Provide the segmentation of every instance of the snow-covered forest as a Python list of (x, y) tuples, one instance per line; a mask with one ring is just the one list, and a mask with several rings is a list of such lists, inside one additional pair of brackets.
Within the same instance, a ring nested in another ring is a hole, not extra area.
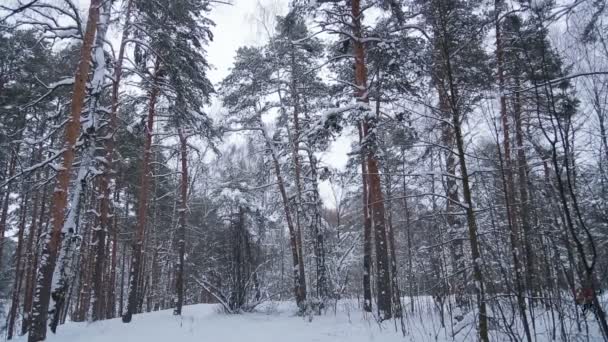
[[(608, 341), (608, 244), (608, 10), (606, 0), (293, 0), (259, 1), (251, 23), (234, 16), (228, 36), (213, 20), (217, 10), (229, 12), (249, 0), (0, 0), (0, 324), (3, 338), (30, 341), (229, 341), (229, 332), (245, 341)], [(209, 53), (256, 26), (260, 40), (236, 49), (222, 67), (210, 62)], [(219, 68), (225, 70), (218, 81), (209, 76)]]

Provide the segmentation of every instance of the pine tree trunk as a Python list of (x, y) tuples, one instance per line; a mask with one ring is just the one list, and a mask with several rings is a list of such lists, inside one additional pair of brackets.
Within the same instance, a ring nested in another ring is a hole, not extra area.
[[(306, 299), (306, 284), (304, 270), (302, 251), (302, 246), (297, 242), (302, 240), (297, 237), (299, 233), (294, 224), (290, 208), (289, 207), (289, 200), (285, 188), (285, 184), (282, 175), (277, 153), (273, 145), (273, 142), (264, 128), (261, 128), (268, 149), (269, 149), (271, 155), (278, 186), (281, 196), (288, 228), (293, 261), (294, 283), (294, 291), (297, 305), (301, 310), (305, 309)], [(259, 125), (263, 125), (261, 121)]]
[(500, 97), (500, 112), (503, 136), (504, 159), (504, 166), (502, 162), (503, 158), (500, 158), (503, 178), (503, 188), (504, 186), (507, 219), (510, 232), (511, 250), (514, 266), (516, 294), (521, 321), (523, 326), (527, 341), (531, 342), (532, 340), (526, 309), (522, 279), (522, 268), (520, 258), (521, 254), (521, 248), (519, 227), (519, 223), (516, 218), (517, 214), (515, 210), (515, 195), (514, 197), (515, 187), (513, 173), (510, 144), (510, 135), (509, 118), (507, 114), (507, 101), (505, 93), (504, 58), (504, 53), (502, 45), (502, 37), (499, 16), (500, 12), (501, 0), (495, 0), (496, 23), (495, 21), (496, 44), (497, 69)]
[[(380, 321), (392, 318), (392, 298), (390, 282), (389, 261), (386, 233), (385, 210), (378, 164), (376, 153), (373, 148), (366, 148), (366, 158), (369, 195), (369, 204), (375, 240), (377, 275), (377, 299), (378, 313)], [(353, 23), (353, 34), (356, 39), (353, 43), (355, 54), (355, 83), (358, 88), (355, 95), (358, 102), (369, 107), (369, 100), (367, 86), (367, 74), (365, 60), (365, 47), (362, 39), (360, 0), (352, 0), (351, 4)], [(372, 131), (376, 128), (373, 119), (368, 116), (363, 120), (362, 134), (365, 144), (373, 145), (376, 133)]]
[[(406, 175), (404, 150), (402, 153), (403, 157), (403, 185), (402, 183), (403, 191), (403, 211), (405, 218), (405, 229), (407, 236), (408, 269), (408, 276), (410, 304), (410, 309), (413, 314), (414, 311), (414, 286), (413, 267), (412, 244), (412, 239), (411, 232), (412, 226), (410, 221), (410, 215), (407, 197), (408, 192), (407, 191), (405, 175)], [(392, 244), (394, 245), (394, 241)]]
[(179, 210), (179, 226), (177, 234), (178, 244), (178, 259), (175, 283), (176, 289), (176, 304), (174, 312), (175, 315), (181, 315), (184, 301), (184, 265), (185, 243), (185, 238), (187, 207), (188, 185), (187, 154), (187, 138), (182, 128), (180, 128), (179, 133), (181, 157), (181, 207)]
[[(531, 243), (532, 238), (531, 233), (530, 203), (528, 187), (528, 164), (525, 149), (522, 116), (521, 94), (518, 90), (515, 94), (514, 107), (514, 115), (517, 153), (518, 185), (519, 189), (520, 211), (523, 234), (523, 242), (525, 251), (526, 263), (526, 282), (529, 290), (536, 291), (538, 286), (536, 276), (537, 271), (534, 266), (534, 254)], [(518, 78), (515, 79), (516, 89), (520, 89), (520, 83)]]
[(445, 58), (447, 80), (450, 91), (450, 103), (452, 114), (452, 123), (454, 130), (462, 180), (463, 194), (466, 210), (473, 268), (473, 276), (476, 283), (475, 288), (477, 297), (479, 320), (479, 337), (482, 342), (489, 342), (487, 311), (485, 293), (485, 285), (481, 265), (481, 256), (478, 238), (478, 229), (474, 209), (465, 155), (464, 144), (461, 127), (461, 119), (456, 98), (455, 99), (456, 89), (452, 77), (450, 57)]
[[(372, 272), (371, 268), (372, 246), (372, 227), (371, 218), (369, 210), (370, 207), (367, 180), (367, 169), (365, 161), (365, 154), (362, 152), (360, 157), (361, 159), (362, 184), (364, 227), (363, 258), (363, 280), (364, 302), (364, 311), (368, 312), (372, 312), (371, 274)], [(360, 145), (363, 145), (363, 140), (362, 125), (358, 124), (359, 138)]]
[[(3, 262), (3, 253), (4, 239), (8, 214), (10, 194), (11, 190), (10, 184), (7, 184), (6, 186), (4, 195), (2, 201), (2, 207), (0, 215), (0, 269), (2, 268)], [(9, 163), (8, 169), (7, 180), (14, 176), (18, 157), (19, 149), (19, 145), (14, 149), (13, 149)]]
[[(25, 260), (26, 258), (25, 273), (25, 280), (23, 309), (23, 315), (21, 327), (21, 335), (26, 334), (29, 323), (29, 318), (32, 302), (32, 295), (35, 272), (36, 259), (35, 244), (39, 235), (38, 226), (42, 224), (38, 219), (40, 205), (42, 205), (41, 213), (44, 211), (45, 191), (41, 193), (39, 189), (34, 195), (30, 229), (26, 245)], [(41, 159), (42, 149), (40, 147), (37, 160)], [(39, 179), (39, 175), (37, 172), (35, 178), (35, 184)]]
[(464, 143), (462, 136), (460, 125), (460, 119), (457, 114), (453, 114), (453, 124), (455, 128), (456, 136), (456, 143), (459, 155), (461, 169), (463, 188), (463, 194), (466, 206), (466, 214), (468, 223), (469, 237), (471, 245), (471, 254), (473, 266), (473, 275), (476, 282), (476, 288), (479, 316), (479, 331), (480, 339), (484, 342), (489, 342), (486, 304), (484, 279), (481, 267), (481, 255), (479, 250), (478, 233), (477, 225), (474, 211), (473, 204), (465, 158)]
[(24, 241), (24, 235), (26, 223), (28, 195), (27, 190), (24, 189), (22, 196), (23, 196), (21, 207), (21, 213), (19, 223), (17, 245), (15, 252), (15, 275), (13, 284), (11, 305), (9, 313), (9, 318), (7, 326), (7, 340), (12, 339), (21, 295), (21, 289), (23, 278), (23, 273), (22, 265), (24, 256), (22, 256), (22, 252)]
[(122, 317), (123, 323), (130, 323), (133, 314), (137, 311), (138, 303), (138, 289), (142, 260), (142, 249), (144, 242), (148, 202), (150, 177), (150, 164), (152, 151), (151, 150), (156, 104), (159, 94), (159, 87), (158, 83), (160, 78), (159, 63), (157, 62), (155, 66), (153, 83), (149, 98), (147, 122), (147, 128), (145, 133), (144, 152), (144, 156), (141, 167), (141, 177), (138, 209), (137, 214), (138, 220), (136, 234), (132, 245), (131, 268), (129, 278), (128, 300), (126, 310)]
[(300, 113), (299, 106), (299, 95), (296, 82), (295, 58), (294, 47), (292, 43), (291, 64), (291, 89), (293, 100), (293, 120), (294, 128), (292, 150), (295, 174), (296, 190), (297, 201), (296, 205), (295, 226), (299, 253), (298, 256), (299, 260), (298, 261), (299, 273), (302, 275), (300, 279), (305, 279), (304, 274), (305, 274), (304, 263), (302, 252), (303, 247), (301, 226), (301, 222), (304, 216), (303, 209), (301, 175), (301, 166), (299, 153), (300, 143), (300, 134), (299, 117)]
[(459, 96), (452, 69), (452, 58), (449, 48), (449, 44), (446, 40), (449, 35), (445, 23), (440, 22), (435, 24), (433, 28), (438, 38), (435, 42), (435, 75), (439, 89), (439, 93), (445, 96), (446, 109), (449, 109), (457, 153), (458, 160), (460, 167), (463, 196), (466, 214), (473, 270), (473, 278), (475, 282), (475, 290), (478, 308), (478, 329), (479, 339), (483, 342), (489, 342), (487, 310), (484, 278), (483, 274), (477, 223), (474, 210), (471, 190), (467, 168), (463, 134), (461, 126), (462, 118), (460, 111)]
[(387, 239), (390, 256), (390, 275), (392, 299), (392, 312), (394, 313), (394, 317), (399, 318), (403, 317), (403, 311), (401, 301), (401, 292), (399, 288), (398, 277), (398, 271), (396, 259), (394, 228), (392, 221), (392, 188), (391, 190), (392, 182), (392, 177), (390, 171), (386, 170), (385, 176), (386, 186), (386, 192), (387, 202), (386, 211), (388, 227), (387, 232)]
[(320, 197), (317, 170), (317, 160), (313, 153), (310, 149), (307, 149), (308, 158), (311, 169), (311, 173), (313, 192), (313, 218), (311, 222), (315, 241), (314, 246), (314, 250), (316, 262), (317, 274), (317, 295), (321, 300), (320, 310), (325, 307), (325, 301), (329, 295), (329, 291), (325, 258), (326, 253), (324, 239), (325, 232), (323, 226), (323, 222), (320, 211), (323, 205)]
[[(451, 291), (455, 294), (455, 303), (461, 309), (467, 307), (466, 291), (467, 281), (467, 274), (464, 255), (463, 242), (463, 223), (458, 215), (458, 208), (457, 204), (460, 203), (459, 188), (456, 176), (457, 161), (453, 150), (455, 145), (453, 127), (446, 123), (442, 123), (442, 141), (448, 150), (445, 153), (445, 159), (446, 175), (445, 179), (447, 200), (446, 203), (446, 212), (449, 238), (452, 242), (450, 246), (450, 252), (452, 259), (453, 273), (455, 274)], [(451, 117), (451, 112), (448, 97), (444, 90), (438, 87), (439, 106), (443, 118), (449, 121)], [(438, 80), (435, 82), (443, 82), (443, 80)]]
[[(116, 273), (118, 258), (118, 250), (119, 246), (118, 239), (118, 217), (117, 212), (114, 212), (113, 220), (112, 239), (112, 250), (110, 270), (110, 279), (108, 289), (108, 298), (109, 304), (107, 308), (107, 312), (106, 319), (111, 319), (116, 317)], [(120, 199), (120, 189), (117, 184), (115, 189), (114, 196), (114, 203), (118, 203)]]
[(70, 119), (65, 131), (65, 138), (63, 150), (63, 167), (58, 171), (57, 180), (57, 185), (54, 192), (51, 211), (52, 215), (52, 229), (46, 241), (41, 257), (41, 263), (37, 276), (37, 282), (33, 305), (31, 326), (28, 341), (33, 342), (43, 341), (46, 337), (46, 328), (51, 291), (52, 280), (64, 225), (64, 215), (67, 203), (68, 188), (70, 180), (70, 175), (74, 158), (74, 147), (80, 131), (80, 117), (83, 107), (87, 80), (90, 67), (90, 60), (93, 43), (99, 19), (99, 8), (102, 0), (91, 0), (86, 28), (78, 66), (76, 73), (71, 105)]
[[(110, 184), (113, 174), (114, 135), (117, 129), (117, 116), (119, 101), (119, 94), (120, 84), (122, 77), (122, 68), (126, 43), (128, 36), (131, 11), (132, 5), (132, 1), (128, 0), (123, 31), (117, 59), (115, 64), (112, 88), (111, 110), (109, 118), (109, 137), (105, 142), (105, 159), (104, 172), (100, 179), (100, 190), (102, 194), (100, 201), (100, 225), (96, 232), (96, 239), (97, 241), (95, 259), (95, 265), (93, 277), (93, 288), (95, 295), (93, 305), (93, 309), (92, 320), (95, 321), (103, 318), (105, 314), (102, 303), (101, 294), (104, 284), (102, 280), (102, 274), (105, 258), (105, 245), (106, 235), (109, 230), (110, 222), (110, 201), (111, 191)], [(96, 48), (101, 49), (100, 44)], [(115, 287), (111, 283), (110, 288)]]

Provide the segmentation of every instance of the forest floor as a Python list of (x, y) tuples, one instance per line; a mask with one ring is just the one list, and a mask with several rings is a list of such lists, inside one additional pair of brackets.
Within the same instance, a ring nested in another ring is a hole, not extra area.
[[(56, 335), (49, 333), (48, 342), (204, 342), (279, 342), (358, 342), (379, 341), (383, 342), (404, 341), (476, 341), (474, 323), (462, 324), (456, 337), (452, 338), (449, 329), (442, 328), (436, 310), (428, 305), (417, 305), (416, 315), (409, 313), (403, 323), (406, 333), (404, 337), (399, 321), (388, 321), (379, 325), (373, 317), (365, 316), (353, 302), (341, 302), (322, 316), (304, 317), (295, 315), (295, 305), (286, 303), (270, 303), (263, 306), (256, 312), (238, 315), (228, 315), (220, 312), (217, 305), (205, 304), (185, 306), (182, 317), (174, 316), (170, 310), (134, 315), (131, 324), (123, 324), (120, 318), (92, 323), (68, 323), (59, 327)], [(576, 333), (573, 322), (567, 322), (570, 338), (576, 341), (600, 341), (599, 334), (594, 333), (594, 324), (590, 322), (589, 332)], [(546, 321), (538, 319), (536, 341), (550, 341)], [(491, 331), (492, 341), (508, 341), (509, 337), (497, 331)], [(27, 341), (23, 336), (15, 340), (21, 342)]]

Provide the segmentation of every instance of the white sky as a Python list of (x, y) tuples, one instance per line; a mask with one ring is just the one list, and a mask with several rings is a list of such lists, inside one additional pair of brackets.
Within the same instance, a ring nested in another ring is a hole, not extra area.
[(288, 7), (289, 0), (232, 0), (233, 5), (227, 5), (217, 4), (209, 16), (217, 25), (213, 28), (214, 40), (208, 47), (208, 61), (216, 68), (210, 74), (210, 78), (215, 84), (226, 76), (231, 65), (237, 49), (242, 46), (263, 44), (267, 40), (267, 35), (264, 31), (264, 22), (269, 26), (273, 25), (271, 21), (274, 16), (285, 14)]

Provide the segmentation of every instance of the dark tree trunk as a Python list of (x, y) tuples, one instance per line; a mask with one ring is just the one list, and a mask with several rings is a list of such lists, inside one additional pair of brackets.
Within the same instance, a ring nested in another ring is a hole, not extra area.
[(296, 228), (294, 224), (289, 206), (289, 201), (285, 187), (277, 154), (275, 151), (272, 140), (262, 128), (267, 147), (270, 150), (278, 185), (282, 200), (290, 237), (290, 244), (292, 252), (293, 261), (294, 283), (294, 290), (297, 304), (302, 311), (306, 303), (306, 287), (302, 251), (302, 246), (297, 242), (302, 240), (297, 237), (299, 232)]
[[(102, 194), (100, 201), (100, 216), (99, 218), (100, 226), (95, 233), (97, 242), (95, 245), (95, 265), (93, 271), (93, 285), (94, 297), (92, 319), (94, 321), (101, 319), (106, 315), (104, 305), (105, 301), (102, 292), (105, 285), (102, 276), (106, 257), (105, 253), (106, 245), (106, 237), (110, 224), (110, 199), (111, 193), (110, 184), (113, 173), (114, 135), (117, 129), (117, 119), (119, 88), (122, 76), (122, 67), (126, 42), (128, 35), (130, 17), (132, 4), (131, 0), (127, 1), (126, 22), (123, 31), (117, 59), (115, 63), (112, 91), (111, 109), (109, 123), (110, 136), (105, 142), (105, 159), (104, 172), (100, 179), (100, 190)], [(112, 283), (110, 287), (114, 286)]]
[(17, 245), (15, 253), (15, 274), (12, 292), (12, 298), (7, 327), (7, 340), (12, 339), (14, 331), (15, 323), (18, 310), (23, 278), (23, 272), (22, 266), (23, 260), (22, 252), (24, 241), (24, 236), (27, 214), (27, 203), (28, 201), (27, 190), (24, 190), (21, 205), (21, 213), (19, 223)]
[(150, 173), (151, 150), (156, 104), (159, 93), (159, 88), (158, 84), (160, 76), (159, 65), (157, 61), (154, 72), (154, 78), (152, 87), (149, 97), (147, 124), (144, 146), (144, 156), (141, 167), (141, 177), (139, 199), (137, 215), (138, 220), (136, 232), (132, 246), (131, 267), (129, 278), (128, 300), (126, 310), (122, 316), (122, 320), (125, 324), (130, 322), (134, 313), (136, 313), (138, 305), (138, 287), (142, 263), (142, 249), (144, 242), (146, 223), (149, 191)]
[(177, 234), (178, 261), (176, 267), (176, 277), (175, 281), (176, 291), (176, 304), (174, 312), (175, 315), (181, 315), (184, 298), (184, 265), (185, 243), (185, 238), (187, 207), (188, 185), (187, 154), (187, 139), (182, 128), (180, 128), (179, 133), (181, 157), (181, 185), (180, 189), (181, 195), (181, 207), (179, 210), (179, 226)]
[[(116, 274), (118, 255), (118, 250), (119, 246), (118, 239), (118, 217), (117, 212), (114, 212), (113, 220), (112, 239), (112, 250), (109, 281), (108, 292), (108, 298), (109, 304), (107, 308), (107, 312), (106, 319), (111, 319), (116, 317)], [(114, 194), (114, 203), (118, 203), (120, 199), (120, 190), (117, 185)]]
[[(2, 258), (3, 254), (4, 239), (8, 214), (8, 213), (11, 188), (10, 183), (6, 185), (4, 195), (2, 199), (2, 207), (0, 215), (0, 269), (2, 268), (3, 262)], [(13, 149), (9, 163), (8, 170), (7, 179), (14, 177), (18, 157), (19, 149), (19, 145), (14, 149)]]
[[(294, 128), (292, 150), (295, 174), (296, 190), (296, 198), (297, 200), (295, 214), (295, 226), (297, 237), (297, 241), (299, 253), (298, 267), (301, 275), (300, 280), (305, 280), (304, 276), (305, 272), (302, 252), (303, 246), (302, 237), (301, 222), (304, 216), (303, 209), (301, 175), (301, 166), (299, 153), (300, 143), (300, 132), (299, 117), (300, 113), (299, 98), (299, 94), (296, 81), (295, 59), (294, 46), (292, 46), (291, 61), (291, 89), (293, 100), (293, 120)], [(305, 287), (305, 281), (303, 285)]]
[(504, 159), (500, 158), (502, 170), (502, 178), (505, 195), (506, 210), (508, 224), (510, 232), (511, 250), (514, 267), (516, 293), (519, 311), (527, 341), (531, 342), (532, 338), (526, 311), (522, 278), (522, 268), (520, 258), (522, 254), (520, 240), (519, 223), (516, 218), (517, 214), (515, 210), (515, 186), (512, 168), (513, 163), (511, 158), (509, 117), (507, 113), (507, 101), (505, 93), (504, 56), (500, 17), (500, 9), (502, 4), (501, 0), (495, 0), (495, 11), (496, 15), (495, 22), (497, 69), (500, 97), (500, 111), (503, 137)]
[[(367, 170), (364, 153), (361, 153), (362, 188), (364, 225), (363, 260), (363, 280), (364, 302), (364, 311), (368, 312), (372, 312), (371, 274), (372, 272), (371, 268), (372, 246), (372, 227), (371, 218), (369, 210), (370, 207), (367, 180)], [(358, 127), (360, 144), (363, 144), (363, 138), (362, 127), (359, 123)]]
[(324, 308), (325, 301), (329, 295), (329, 291), (325, 258), (326, 253), (324, 239), (325, 232), (323, 226), (321, 214), (322, 203), (319, 192), (318, 176), (317, 171), (317, 162), (316, 158), (310, 149), (307, 149), (308, 157), (311, 169), (311, 176), (313, 184), (313, 216), (311, 223), (315, 241), (314, 248), (317, 272), (317, 295), (321, 300), (321, 304), (320, 309)]
[[(27, 244), (25, 258), (26, 258), (25, 281), (23, 309), (23, 315), (21, 325), (21, 335), (25, 335), (28, 330), (33, 299), (33, 289), (37, 265), (37, 260), (36, 245), (41, 234), (45, 212), (46, 194), (47, 196), (46, 186), (43, 185), (43, 190), (36, 191), (33, 201), (32, 218)], [(39, 147), (38, 161), (42, 158), (42, 146)], [(48, 168), (45, 172), (44, 179), (48, 178)], [(36, 174), (36, 182), (40, 179), (39, 174)]]
[[(536, 291), (538, 283), (536, 275), (538, 270), (535, 269), (534, 254), (531, 243), (532, 238), (531, 233), (532, 228), (531, 223), (530, 206), (531, 208), (530, 198), (528, 188), (528, 164), (524, 144), (523, 121), (522, 114), (521, 95), (519, 91), (515, 92), (514, 107), (514, 115), (517, 157), (518, 182), (521, 220), (523, 235), (523, 240), (526, 262), (526, 281), (527, 285), (531, 291)], [(517, 77), (515, 81), (517, 90), (521, 86)]]

